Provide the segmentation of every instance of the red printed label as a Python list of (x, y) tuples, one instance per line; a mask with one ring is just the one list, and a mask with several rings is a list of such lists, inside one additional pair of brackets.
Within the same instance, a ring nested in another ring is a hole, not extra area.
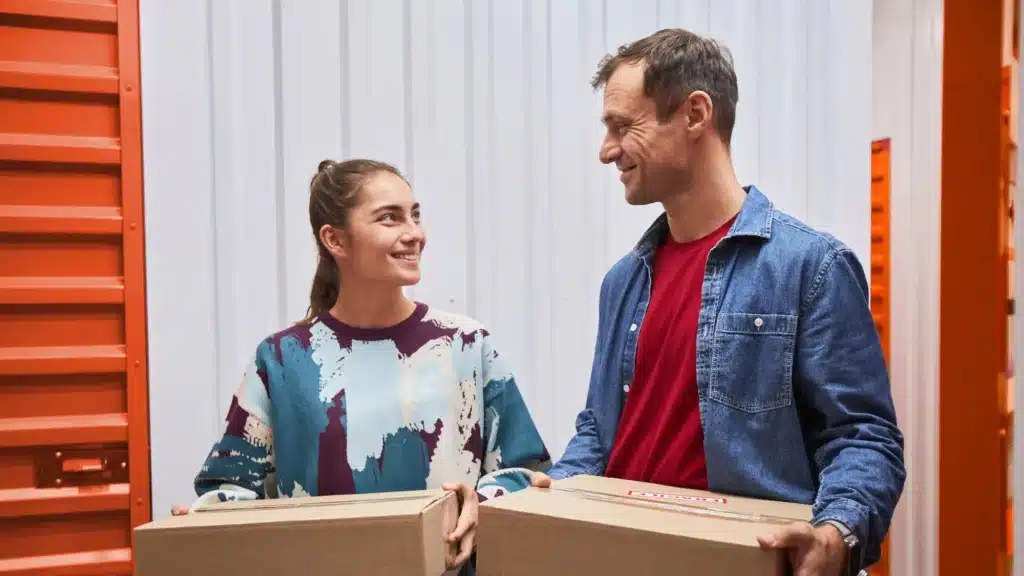
[(695, 496), (679, 494), (668, 494), (652, 492), (638, 491), (634, 491), (630, 490), (627, 495), (637, 497), (657, 498), (662, 499), (688, 501), (706, 503), (711, 503), (724, 504), (728, 501), (724, 498), (716, 497)]

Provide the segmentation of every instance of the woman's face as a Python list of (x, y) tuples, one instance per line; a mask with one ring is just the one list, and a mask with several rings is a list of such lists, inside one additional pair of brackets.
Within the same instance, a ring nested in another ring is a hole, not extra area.
[(356, 205), (349, 213), (346, 227), (337, 238), (340, 242), (340, 254), (336, 254), (342, 273), (342, 285), (355, 281), (403, 286), (417, 284), (421, 278), (420, 259), (427, 238), (420, 222), (420, 205), (415, 200), (410, 186), (400, 177), (386, 172), (381, 172), (367, 179), (360, 190)]

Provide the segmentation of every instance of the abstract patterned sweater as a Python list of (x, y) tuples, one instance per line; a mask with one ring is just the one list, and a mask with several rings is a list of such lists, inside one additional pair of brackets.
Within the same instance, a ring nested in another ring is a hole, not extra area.
[(231, 403), (223, 436), (214, 446), (195, 480), (196, 506), (214, 501), (435, 489), (450, 481), (475, 485), (482, 500), (529, 486), (529, 471), (547, 469), (551, 460), (512, 375), (494, 348), (487, 331), (475, 320), (418, 304), (412, 316), (391, 328), (371, 329), (351, 327), (325, 313), (311, 323), (291, 327), (262, 340)]

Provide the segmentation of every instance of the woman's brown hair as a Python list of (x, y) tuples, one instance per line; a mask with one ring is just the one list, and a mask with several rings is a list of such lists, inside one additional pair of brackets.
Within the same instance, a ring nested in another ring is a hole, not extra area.
[(321, 314), (331, 309), (336, 302), (340, 289), (340, 278), (337, 264), (320, 239), (320, 230), (325, 224), (342, 230), (347, 226), (349, 213), (358, 202), (358, 193), (368, 180), (379, 173), (389, 173), (404, 179), (398, 169), (387, 163), (366, 159), (354, 159), (338, 162), (327, 159), (320, 162), (317, 171), (310, 183), (309, 218), (318, 249), (318, 261), (311, 289), (309, 306), (306, 317), (300, 323), (311, 323)]

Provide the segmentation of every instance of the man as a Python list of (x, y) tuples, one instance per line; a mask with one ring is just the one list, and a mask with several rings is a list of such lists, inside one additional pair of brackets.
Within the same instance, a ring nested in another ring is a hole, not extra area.
[[(814, 521), (789, 526), (759, 539), (761, 547), (786, 549), (796, 575), (852, 574), (876, 561), (904, 483), (903, 438), (897, 426), (886, 367), (869, 306), (867, 283), (860, 263), (848, 246), (776, 209), (756, 187), (740, 187), (731, 164), (730, 143), (738, 97), (737, 81), (728, 51), (715, 42), (683, 30), (663, 30), (622, 48), (602, 61), (592, 86), (604, 89), (603, 121), (608, 130), (599, 154), (602, 163), (617, 165), (628, 204), (662, 203), (664, 211), (631, 251), (610, 269), (601, 285), (598, 335), (587, 401), (562, 459), (551, 468), (550, 478), (594, 474), (763, 498), (813, 504)], [(534, 485), (549, 486), (549, 477), (537, 474)]]

